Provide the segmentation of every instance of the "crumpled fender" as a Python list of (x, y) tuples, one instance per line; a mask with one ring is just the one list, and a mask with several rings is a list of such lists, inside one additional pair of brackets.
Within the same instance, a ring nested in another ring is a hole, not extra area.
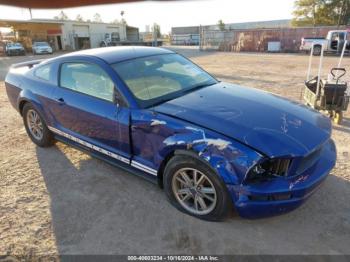
[(161, 114), (150, 113), (143, 111), (136, 110), (132, 112), (132, 137), (135, 156), (148, 160), (150, 165), (158, 169), (169, 154), (185, 152), (190, 152), (194, 153), (201, 159), (209, 164), (223, 180), (227, 184), (237, 185), (241, 183), (248, 169), (264, 157), (254, 150), (238, 142), (210, 130), (205, 129), (179, 119)]

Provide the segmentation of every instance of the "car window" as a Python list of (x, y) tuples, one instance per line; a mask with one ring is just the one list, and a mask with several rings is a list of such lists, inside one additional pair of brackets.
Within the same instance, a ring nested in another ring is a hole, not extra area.
[(39, 66), (39, 67), (35, 69), (34, 74), (37, 77), (43, 80), (49, 81), (50, 79), (51, 65), (49, 64), (41, 66)]
[(97, 65), (88, 63), (82, 63), (66, 63), (62, 64), (61, 68), (60, 79), (60, 86), (79, 92), (99, 98), (109, 101), (113, 101), (114, 88), (114, 84), (113, 82), (104, 70)]
[(217, 83), (217, 81), (207, 73), (191, 62), (178, 54), (162, 54), (164, 55), (159, 55), (144, 57), (117, 63), (112, 65), (113, 68), (127, 85), (141, 107), (149, 107), (165, 100), (169, 100), (179, 96), (193, 89), (203, 86), (211, 85)]

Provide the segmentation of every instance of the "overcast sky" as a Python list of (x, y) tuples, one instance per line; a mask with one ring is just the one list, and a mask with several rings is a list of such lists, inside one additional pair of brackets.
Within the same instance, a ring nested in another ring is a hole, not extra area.
[[(155, 22), (160, 24), (162, 33), (167, 33), (175, 26), (183, 26), (216, 24), (220, 18), (226, 23), (244, 22), (270, 20), (283, 19), (291, 18), (291, 14), (293, 10), (294, 0), (198, 0), (194, 1), (184, 1), (154, 2), (150, 1), (125, 4), (104, 5), (63, 9), (70, 19), (75, 19), (78, 14), (82, 15), (84, 19), (92, 19), (94, 14), (99, 12), (104, 22), (110, 22), (121, 18), (120, 14), (121, 10), (125, 12), (124, 17), (129, 25), (138, 27), (141, 31), (145, 31), (145, 26), (153, 24)], [(23, 9), (0, 5), (0, 19), (30, 19), (28, 9)], [(33, 18), (52, 18), (60, 12), (61, 9), (41, 10), (32, 10)]]

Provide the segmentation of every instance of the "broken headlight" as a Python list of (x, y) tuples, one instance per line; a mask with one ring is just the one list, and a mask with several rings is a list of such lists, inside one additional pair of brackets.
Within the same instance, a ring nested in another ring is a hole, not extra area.
[(273, 178), (278, 177), (283, 177), (287, 176), (291, 161), (291, 159), (281, 158), (277, 158), (275, 159), (268, 159), (264, 161), (257, 164), (250, 169), (246, 176), (245, 182), (259, 182)]

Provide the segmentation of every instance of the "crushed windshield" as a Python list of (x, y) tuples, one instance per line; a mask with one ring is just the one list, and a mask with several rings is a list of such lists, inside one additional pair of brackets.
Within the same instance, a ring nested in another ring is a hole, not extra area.
[(215, 84), (218, 81), (203, 70), (185, 58), (177, 54), (163, 54), (135, 59), (114, 64), (112, 66), (131, 91), (141, 107), (149, 107), (160, 103), (164, 101), (171, 100), (195, 89)]

